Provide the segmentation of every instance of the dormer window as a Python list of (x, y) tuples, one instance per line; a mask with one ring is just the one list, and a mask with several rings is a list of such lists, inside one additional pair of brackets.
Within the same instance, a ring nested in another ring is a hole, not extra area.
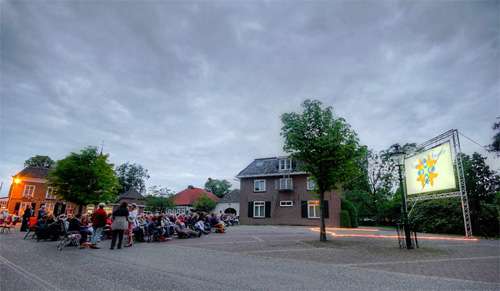
[(292, 160), (290, 159), (280, 159), (279, 162), (279, 170), (282, 171), (287, 170), (291, 170), (292, 168)]

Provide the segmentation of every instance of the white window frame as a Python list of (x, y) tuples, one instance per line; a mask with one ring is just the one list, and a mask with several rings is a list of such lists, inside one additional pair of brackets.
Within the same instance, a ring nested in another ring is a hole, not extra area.
[(279, 190), (293, 190), (293, 179), (291, 178), (283, 178), (279, 179)]
[(293, 207), (293, 201), (280, 201), (280, 207)]
[[(254, 206), (253, 217), (258, 218), (265, 218), (265, 201), (254, 201), (253, 208)], [(256, 210), (259, 209), (259, 211)]]
[(311, 218), (316, 219), (320, 218), (320, 206), (319, 201), (308, 201), (308, 218)]
[(47, 187), (46, 196), (45, 198), (48, 199), (56, 199), (56, 195), (53, 195), (53, 188), (51, 187)]
[(34, 196), (35, 188), (36, 188), (35, 185), (25, 185), (23, 195), (23, 197), (32, 197)]
[(290, 159), (280, 159), (279, 162), (279, 169), (280, 171), (291, 170), (292, 168), (292, 160)]
[(310, 179), (312, 178), (307, 178), (307, 187), (306, 185), (307, 191), (310, 191), (314, 190), (315, 186), (314, 180)]
[[(265, 179), (263, 180), (254, 180), (254, 192), (265, 192), (266, 190), (266, 181)], [(258, 186), (257, 184), (258, 182)]]

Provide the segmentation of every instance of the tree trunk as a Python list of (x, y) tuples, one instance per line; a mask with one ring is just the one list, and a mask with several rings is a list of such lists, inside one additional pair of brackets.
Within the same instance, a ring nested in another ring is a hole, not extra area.
[(324, 191), (320, 191), (319, 199), (320, 199), (320, 241), (322, 242), (326, 242), (327, 240), (326, 235), (325, 220), (323, 208), (324, 206), (323, 199), (324, 201)]
[(79, 207), (79, 212), (77, 212), (81, 214), (83, 210), (83, 204), (80, 204)]

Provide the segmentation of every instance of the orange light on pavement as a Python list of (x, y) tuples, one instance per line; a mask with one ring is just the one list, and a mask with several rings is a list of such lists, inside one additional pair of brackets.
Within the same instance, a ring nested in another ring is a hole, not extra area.
[[(379, 235), (357, 234), (338, 234), (334, 232), (330, 231), (326, 231), (326, 233), (331, 235), (335, 237), (356, 237), (377, 238), (381, 238), (398, 239), (398, 235)], [(476, 241), (479, 239), (475, 238), (461, 238), (447, 237), (425, 236), (418, 236), (419, 240), (423, 239), (428, 240), (440, 240), (461, 241)], [(319, 232), (319, 228), (310, 228), (311, 231)], [(352, 229), (339, 229), (342, 230), (348, 230), (350, 231)]]
[(373, 229), (357, 228), (326, 228), (328, 231), (329, 229), (336, 230), (341, 230), (356, 231), (373, 232), (377, 232), (381, 231), (377, 229)]

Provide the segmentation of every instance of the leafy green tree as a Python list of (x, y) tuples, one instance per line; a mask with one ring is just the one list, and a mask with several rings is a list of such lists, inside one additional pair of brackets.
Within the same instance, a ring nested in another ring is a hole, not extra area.
[(24, 167), (32, 166), (34, 167), (49, 168), (53, 168), (55, 164), (55, 163), (49, 156), (45, 156), (37, 155), (35, 156), (30, 158), (24, 162)]
[(476, 152), (475, 151), (471, 157), (465, 154), (462, 154), (462, 159), (467, 192), (470, 200), (483, 201), (487, 203), (492, 203), (495, 196), (500, 190), (500, 178), (498, 174), (489, 167), (486, 163), (487, 158)]
[(205, 190), (206, 190), (210, 192), (220, 198), (222, 198), (228, 194), (230, 193), (230, 188), (232, 185), (231, 183), (224, 179), (225, 180), (221, 180), (209, 178), (205, 184)]
[(161, 197), (166, 198), (171, 196), (174, 194), (171, 190), (166, 187), (162, 187), (161, 185), (154, 185), (148, 188), (148, 195), (152, 196), (153, 197)]
[[(496, 131), (495, 135), (494, 135), (492, 144), (491, 144), (487, 146), (487, 150), (490, 152), (496, 153), (496, 157), (500, 157), (500, 121), (495, 123), (494, 124), (492, 128), (495, 132)], [(496, 118), (499, 119), (500, 119), (500, 117)]]
[(417, 203), (411, 213), (411, 224), (414, 229), (421, 232), (432, 233), (463, 234), (465, 234), (465, 230), (463, 222), (463, 217), (461, 205), (461, 201), (459, 197), (455, 197), (453, 198), (440, 199), (424, 201)]
[(197, 197), (197, 198), (194, 205), (193, 206), (194, 210), (197, 211), (209, 212), (213, 209), (215, 208), (217, 201), (214, 199), (207, 195), (209, 194), (204, 193), (204, 195), (202, 196)]
[(360, 146), (357, 135), (346, 122), (343, 118), (334, 118), (331, 106), (322, 110), (322, 102), (307, 100), (302, 103), (304, 110), (302, 114), (293, 113), (285, 113), (280, 117), (283, 124), (281, 134), (285, 140), (283, 150), (291, 155), (294, 160), (303, 162), (299, 169), (308, 173), (315, 183), (318, 197), (320, 202), (320, 241), (326, 241), (325, 221), (323, 209), (324, 194), (337, 188), (358, 175), (359, 171), (355, 164), (356, 159), (362, 157), (366, 151), (365, 147)]
[(358, 227), (358, 223), (357, 212), (356, 208), (353, 203), (346, 199), (341, 199), (341, 210), (346, 210), (349, 214), (350, 222), (350, 226), (354, 228), (356, 228)]
[(71, 153), (65, 158), (57, 162), (54, 168), (49, 173), (49, 181), (54, 188), (56, 195), (69, 202), (79, 205), (80, 214), (84, 205), (93, 204), (108, 201), (115, 201), (116, 195), (119, 185), (118, 181), (113, 170), (113, 164), (108, 163), (108, 155), (100, 155), (96, 147), (88, 147), (79, 153)]
[(137, 189), (140, 193), (144, 193), (146, 189), (145, 181), (150, 178), (150, 176), (147, 169), (144, 169), (141, 165), (135, 164), (131, 164), (128, 162), (117, 167), (115, 171), (117, 177), (120, 184), (120, 187), (117, 194), (121, 194), (126, 192), (133, 188)]
[(174, 196), (165, 197), (161, 197), (148, 195), (147, 197), (148, 201), (146, 205), (146, 210), (148, 211), (164, 213), (167, 209), (171, 208), (173, 205)]
[[(397, 219), (398, 214), (393, 210), (398, 204), (393, 201), (394, 194), (392, 190), (395, 185), (399, 185), (398, 180), (397, 169), (390, 159), (390, 149), (377, 152), (373, 150), (367, 152), (367, 155), (357, 161), (357, 165), (361, 174), (356, 178), (351, 180), (344, 188), (345, 198), (352, 202), (356, 207), (358, 211), (358, 217), (374, 219), (378, 224), (385, 224), (387, 219), (392, 220)], [(405, 152), (410, 152), (416, 147), (416, 143), (407, 143), (402, 148)]]

